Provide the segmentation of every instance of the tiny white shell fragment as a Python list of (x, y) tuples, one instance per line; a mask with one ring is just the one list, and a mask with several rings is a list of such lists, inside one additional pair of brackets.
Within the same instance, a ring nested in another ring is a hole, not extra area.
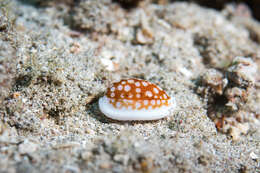
[(114, 62), (110, 60), (105, 58), (102, 58), (101, 61), (102, 65), (104, 65), (106, 69), (106, 70), (111, 71), (115, 71), (115, 67), (113, 63)]

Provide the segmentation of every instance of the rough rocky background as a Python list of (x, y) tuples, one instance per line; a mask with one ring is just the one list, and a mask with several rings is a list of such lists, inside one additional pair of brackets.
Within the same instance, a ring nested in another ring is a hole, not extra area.
[[(253, 18), (249, 7), (244, 4), (225, 3), (219, 11), (197, 5), (191, 2), (172, 2), (165, 0), (143, 1), (123, 0), (117, 1), (107, 0), (49, 1), (32, 0), (28, 1), (0, 0), (0, 172), (116, 172), (141, 172), (145, 173), (164, 172), (260, 172), (260, 23)], [(142, 78), (158, 84), (177, 100), (177, 108), (165, 119), (149, 122), (117, 122), (107, 119), (98, 109), (97, 101), (111, 83), (127, 77)]]

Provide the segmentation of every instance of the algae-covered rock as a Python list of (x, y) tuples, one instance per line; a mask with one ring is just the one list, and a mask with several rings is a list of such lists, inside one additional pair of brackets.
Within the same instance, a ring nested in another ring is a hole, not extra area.
[(250, 119), (254, 119), (255, 114), (258, 112), (258, 108), (250, 109), (247, 108), (253, 103), (249, 101), (256, 92), (255, 87), (255, 83), (257, 78), (256, 75), (258, 71), (256, 63), (251, 60), (253, 59), (242, 57), (237, 57), (232, 60), (230, 65), (225, 69), (218, 71), (214, 69), (210, 69), (201, 77), (197, 92), (207, 99), (208, 105), (208, 115), (215, 123), (217, 129), (225, 133), (229, 133), (235, 141), (240, 139), (240, 134), (246, 134), (250, 128), (248, 123)]

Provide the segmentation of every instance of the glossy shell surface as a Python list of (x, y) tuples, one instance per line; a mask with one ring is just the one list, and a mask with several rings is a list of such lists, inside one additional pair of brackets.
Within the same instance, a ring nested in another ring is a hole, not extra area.
[(99, 99), (99, 107), (102, 112), (108, 117), (113, 119), (125, 121), (138, 120), (154, 120), (162, 118), (169, 114), (169, 110), (175, 106), (175, 100), (172, 98), (164, 91), (159, 87), (154, 84), (144, 80), (138, 79), (125, 79), (118, 82), (114, 83), (107, 91), (106, 95)]

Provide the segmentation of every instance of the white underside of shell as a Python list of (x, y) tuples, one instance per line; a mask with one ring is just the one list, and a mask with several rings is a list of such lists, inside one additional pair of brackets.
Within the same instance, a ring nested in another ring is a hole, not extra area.
[(112, 119), (123, 121), (140, 120), (155, 120), (160, 119), (168, 115), (169, 115), (170, 110), (174, 108), (176, 104), (175, 99), (172, 98), (170, 101), (170, 106), (163, 106), (159, 108), (147, 110), (148, 109), (135, 110), (131, 109), (121, 108), (121, 109), (113, 107), (113, 105), (109, 103), (109, 98), (108, 98), (105, 96), (99, 99), (99, 107), (102, 113), (103, 113), (108, 117)]

